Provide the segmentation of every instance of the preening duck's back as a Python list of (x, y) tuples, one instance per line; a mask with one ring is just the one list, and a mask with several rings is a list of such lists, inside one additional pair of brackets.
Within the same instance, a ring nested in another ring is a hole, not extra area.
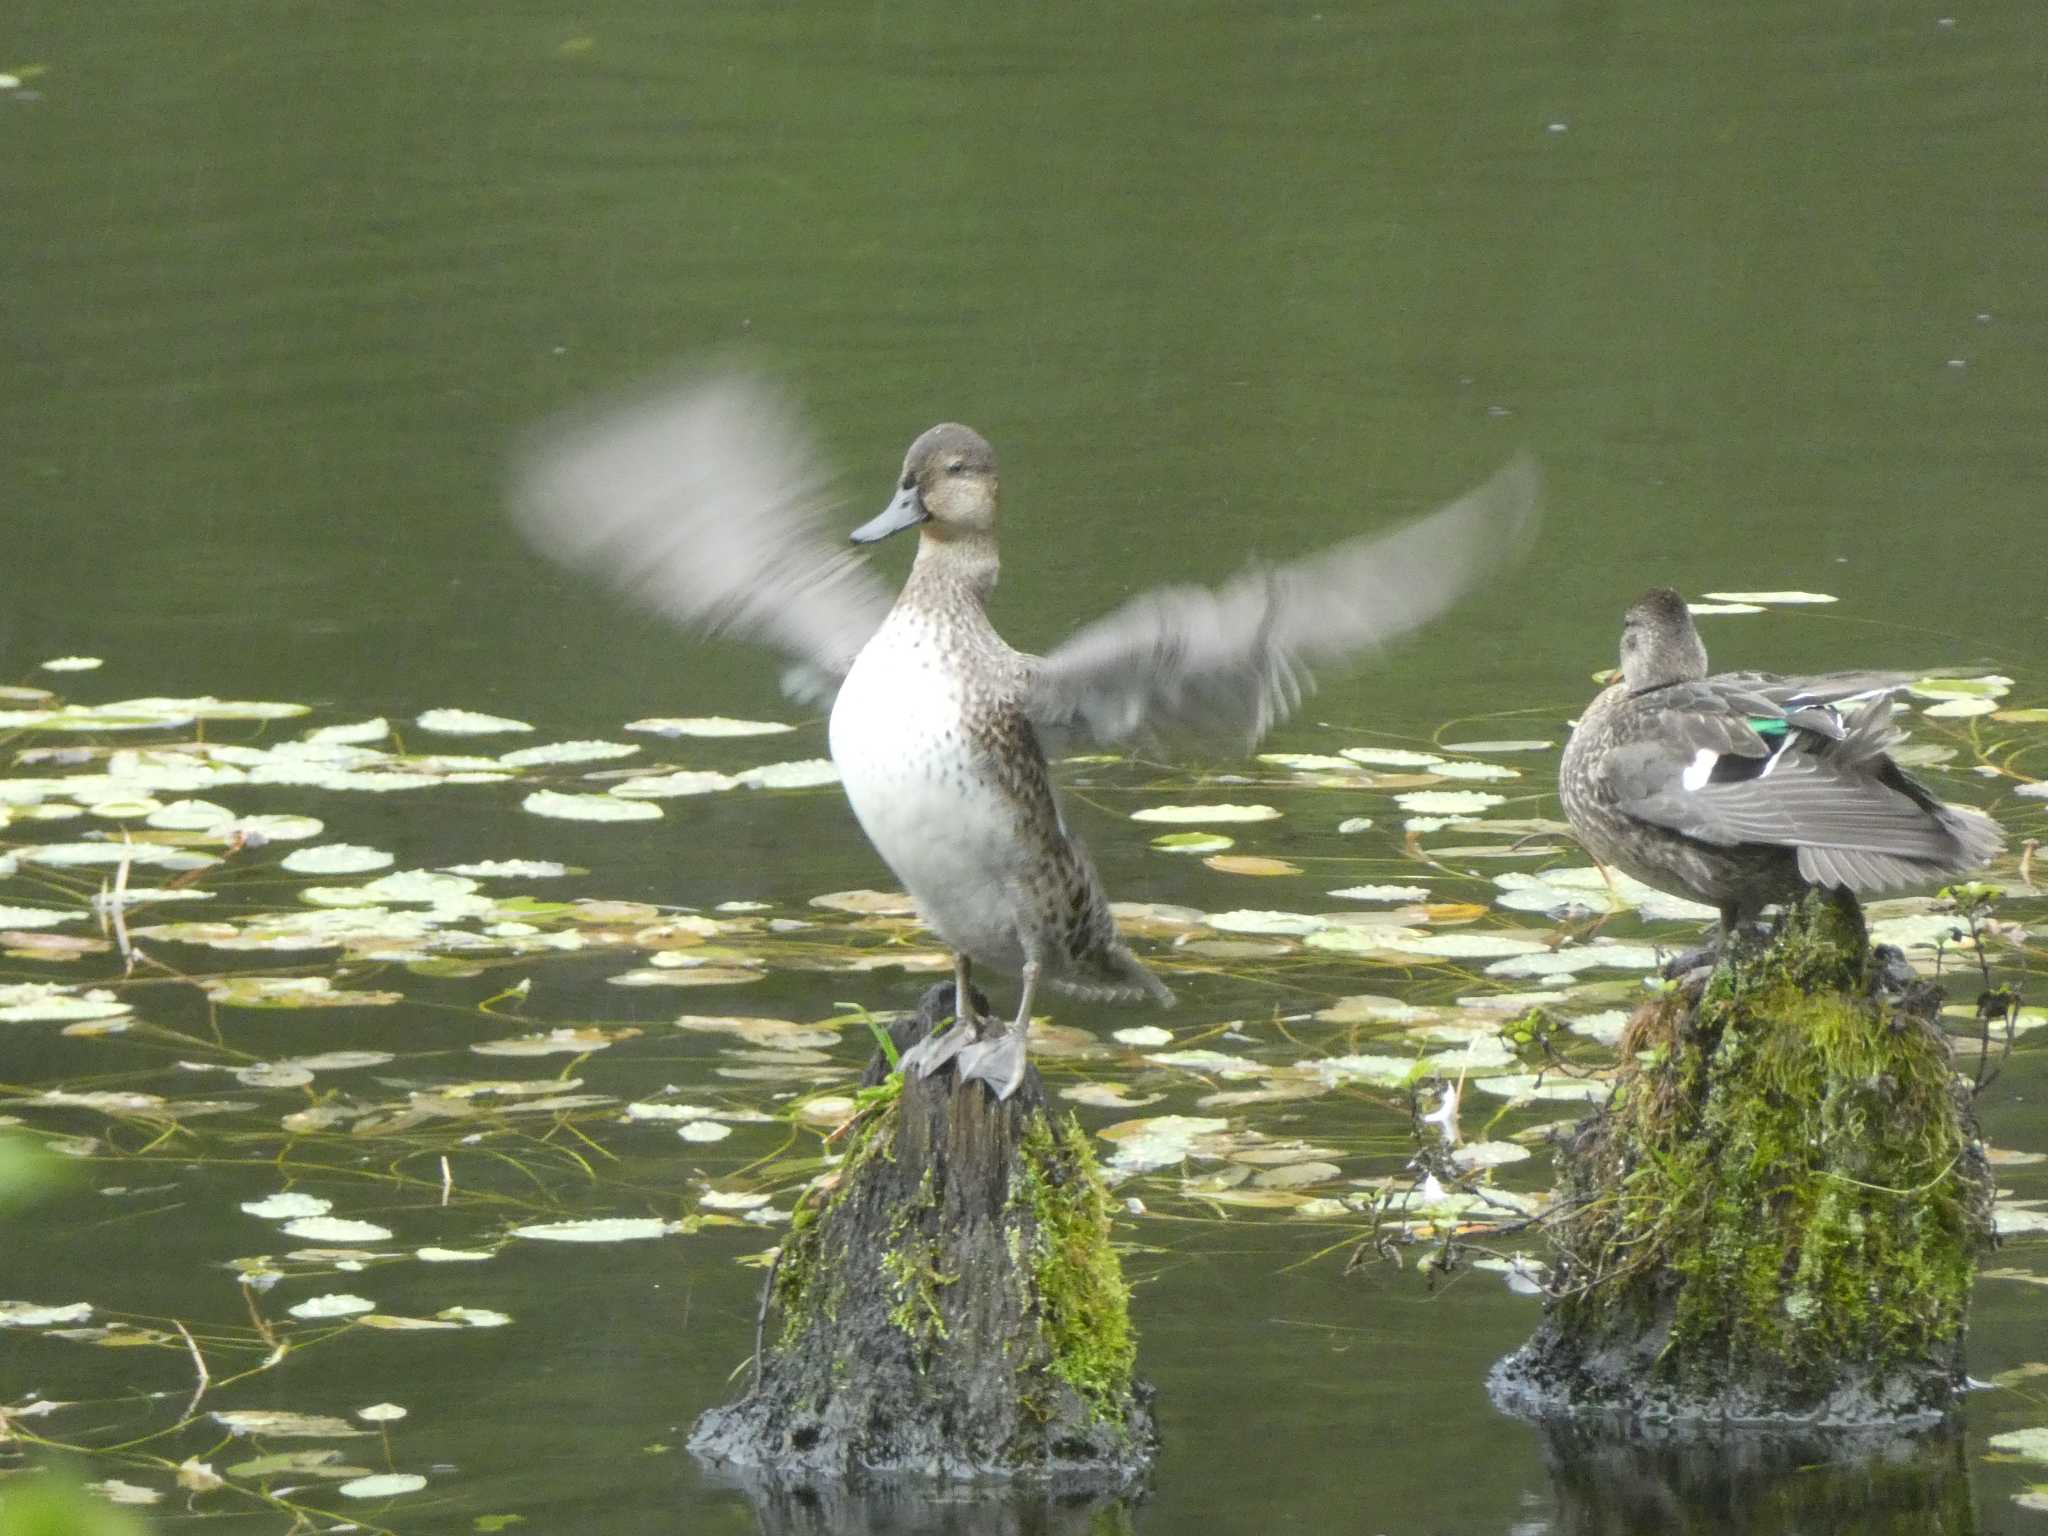
[(1886, 696), (1873, 697), (1845, 717), (1829, 713), (1809, 722), (1797, 697), (1746, 715), (1758, 698), (1753, 677), (1712, 678), (1631, 695), (1610, 689), (1587, 715), (1594, 728), (1567, 765), (1568, 796), (1585, 797), (1588, 787), (1626, 816), (1715, 847), (1759, 846), (1797, 850), (1800, 877), (1813, 883), (1876, 891), (1966, 872), (1996, 856), (2003, 839), (1990, 819), (1947, 806), (1893, 762), (1888, 751), (1897, 741)]

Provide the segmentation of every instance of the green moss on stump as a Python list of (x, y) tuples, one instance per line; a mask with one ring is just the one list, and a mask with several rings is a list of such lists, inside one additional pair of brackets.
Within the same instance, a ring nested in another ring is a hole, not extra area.
[(1129, 1290), (1110, 1240), (1110, 1201), (1084, 1130), (1071, 1113), (1058, 1121), (1043, 1113), (1028, 1122), (1013, 1200), (1028, 1209), (1031, 1220), (1012, 1229), (1028, 1235), (1028, 1261), (1037, 1297), (1037, 1314), (1053, 1373), (1076, 1391), (1099, 1422), (1119, 1423), (1131, 1397), (1137, 1340), (1129, 1317)]
[(1495, 1382), (1512, 1405), (1540, 1411), (1603, 1407), (1652, 1418), (1891, 1420), (1944, 1414), (1961, 1380), (1961, 1349), (1975, 1256), (1989, 1243), (1990, 1178), (1945, 1036), (1933, 1023), (1940, 995), (1874, 995), (1866, 934), (1854, 904), (1814, 894), (1792, 911), (1769, 949), (1718, 968), (1692, 1006), (1674, 993), (1643, 1005), (1623, 1038), (1624, 1068), (1607, 1108), (1581, 1127), (1563, 1160), (1565, 1216), (1553, 1225), (1559, 1291), (1537, 1336), (1498, 1371)]
[(956, 1481), (989, 1476), (1040, 1478), (1066, 1486), (1123, 1487), (1142, 1474), (1156, 1449), (1147, 1388), (1133, 1377), (1136, 1350), (1126, 1287), (1111, 1239), (1110, 1203), (1086, 1135), (1074, 1117), (1052, 1115), (1035, 1074), (1004, 1104), (948, 1071), (905, 1087), (856, 1125), (834, 1183), (800, 1201), (771, 1280), (773, 1322), (756, 1387), (746, 1398), (701, 1418), (691, 1445), (710, 1459), (793, 1479), (857, 1480), (904, 1472)]

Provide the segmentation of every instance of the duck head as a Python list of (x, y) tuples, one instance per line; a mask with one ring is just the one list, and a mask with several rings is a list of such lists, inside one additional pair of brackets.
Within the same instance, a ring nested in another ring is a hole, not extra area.
[(855, 543), (873, 543), (908, 528), (921, 526), (924, 540), (992, 538), (996, 529), (999, 488), (993, 449), (981, 435), (960, 424), (944, 423), (928, 429), (908, 447), (896, 493), (882, 512), (850, 534)]
[(1625, 686), (1631, 693), (1707, 677), (1708, 657), (1684, 598), (1674, 588), (1653, 588), (1636, 600), (1625, 615), (1620, 645), (1620, 662)]

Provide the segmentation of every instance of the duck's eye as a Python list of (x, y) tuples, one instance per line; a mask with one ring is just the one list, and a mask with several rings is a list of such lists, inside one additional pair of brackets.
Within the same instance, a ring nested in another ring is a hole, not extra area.
[(964, 472), (966, 468), (964, 461), (955, 461), (950, 463), (946, 467), (948, 473), (956, 475)]

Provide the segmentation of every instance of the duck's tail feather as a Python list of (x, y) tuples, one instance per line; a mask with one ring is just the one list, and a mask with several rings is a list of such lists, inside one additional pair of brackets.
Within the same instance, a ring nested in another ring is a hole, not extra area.
[(1166, 1008), (1174, 1007), (1177, 1000), (1173, 991), (1126, 949), (1119, 947), (1101, 958), (1087, 975), (1062, 974), (1047, 976), (1046, 983), (1064, 993), (1088, 1000), (1126, 1003), (1150, 1000)]

